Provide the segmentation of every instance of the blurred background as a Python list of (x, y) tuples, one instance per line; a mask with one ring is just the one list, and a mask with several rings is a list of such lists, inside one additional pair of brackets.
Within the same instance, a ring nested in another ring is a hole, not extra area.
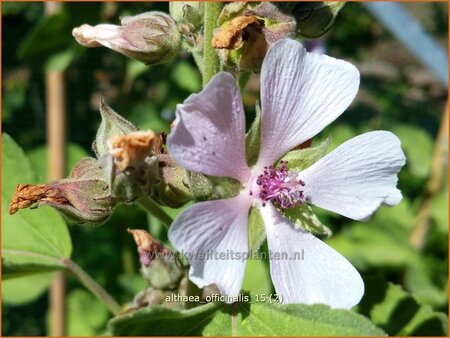
[[(360, 90), (354, 103), (337, 121), (314, 140), (315, 145), (331, 134), (333, 148), (356, 135), (369, 130), (381, 129), (393, 131), (401, 140), (408, 161), (400, 174), (399, 186), (405, 198), (396, 208), (380, 208), (369, 222), (356, 222), (317, 209), (319, 218), (335, 232), (327, 242), (348, 258), (366, 279), (366, 299), (381, 291), (387, 281), (400, 285), (420, 303), (448, 314), (448, 206), (447, 155), (448, 137), (445, 116), (447, 89), (411, 52), (359, 3), (348, 3), (340, 13), (332, 29), (315, 43), (328, 54), (354, 63), (361, 73)], [(118, 23), (121, 16), (138, 14), (150, 10), (168, 11), (168, 3), (64, 3), (57, 15), (45, 17), (43, 3), (6, 3), (2, 2), (2, 131), (8, 133), (26, 151), (42, 184), (48, 180), (47, 169), (45, 71), (64, 71), (66, 102), (67, 175), (75, 163), (84, 156), (92, 156), (91, 145), (100, 121), (98, 105), (101, 96), (115, 110), (142, 129), (168, 132), (176, 104), (181, 102), (191, 93), (201, 90), (201, 77), (189, 53), (181, 53), (172, 63), (149, 67), (104, 48), (87, 49), (77, 45), (71, 34), (72, 29), (84, 23)], [(145, 283), (139, 274), (139, 262), (132, 237), (126, 234), (127, 227), (147, 229), (163, 241), (167, 240), (163, 229), (157, 221), (135, 206), (120, 206), (104, 226), (68, 224), (74, 247), (72, 258), (121, 303), (129, 303), (137, 292), (145, 288)], [(13, 284), (2, 288), (2, 335), (48, 335), (48, 287), (52, 274), (42, 274), (29, 278), (12, 280)], [(66, 314), (68, 335), (102, 335), (109, 316), (107, 309), (69, 275), (67, 281)], [(440, 46), (447, 51), (448, 31), (448, 3), (428, 2), (402, 4)], [(260, 293), (273, 292), (268, 272), (268, 261), (249, 261), (244, 289)], [(259, 78), (253, 74), (244, 97), (248, 124), (254, 115), (254, 105), (258, 98)], [(364, 315), (366, 300), (358, 310)]]

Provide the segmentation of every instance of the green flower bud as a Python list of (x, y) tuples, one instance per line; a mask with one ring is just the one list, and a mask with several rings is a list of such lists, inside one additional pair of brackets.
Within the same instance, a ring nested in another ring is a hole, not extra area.
[(102, 98), (99, 104), (99, 108), (101, 115), (102, 120), (96, 135), (92, 148), (98, 158), (105, 154), (109, 153), (108, 141), (111, 137), (116, 136), (123, 135), (139, 130), (133, 124), (125, 119), (117, 113), (106, 104)]
[(204, 2), (186, 1), (169, 1), (170, 14), (173, 19), (180, 24), (187, 24), (192, 25), (193, 29), (195, 30), (199, 28), (203, 25), (204, 7)]
[(92, 26), (85, 24), (73, 30), (72, 33), (79, 44), (88, 47), (97, 47), (104, 46), (127, 56), (138, 60), (148, 65), (164, 63), (168, 62), (180, 51), (181, 45), (181, 34), (178, 29), (175, 22), (168, 14), (161, 12), (153, 11), (134, 16), (121, 18), (121, 26), (107, 24), (103, 24)]
[(214, 177), (192, 172), (188, 172), (188, 182), (191, 194), (193, 199), (197, 201), (213, 200), (220, 199), (230, 198), (235, 196), (240, 193), (241, 186), (240, 182), (235, 179), (226, 177)]
[(175, 208), (180, 207), (189, 201), (192, 197), (188, 183), (188, 176), (187, 171), (176, 163), (169, 154), (161, 154), (158, 156), (159, 162), (159, 168), (161, 183), (154, 188), (152, 198), (159, 203)]
[(297, 20), (298, 35), (308, 38), (318, 38), (327, 32), (332, 26), (339, 12), (344, 6), (346, 2), (333, 1), (335, 2), (329, 2), (299, 2), (294, 5), (292, 9), (292, 13)]

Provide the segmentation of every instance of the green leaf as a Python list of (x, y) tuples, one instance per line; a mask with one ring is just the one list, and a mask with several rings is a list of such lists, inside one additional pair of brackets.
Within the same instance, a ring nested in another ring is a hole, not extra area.
[(181, 88), (190, 92), (196, 92), (200, 91), (202, 85), (201, 76), (198, 70), (186, 61), (177, 62), (172, 69), (171, 76), (172, 80)]
[(109, 315), (109, 312), (106, 306), (100, 302), (90, 293), (83, 289), (75, 289), (68, 294), (67, 301), (67, 336), (93, 336), (98, 335), (102, 332)]
[[(2, 168), (3, 172), (2, 179), (2, 257), (19, 269), (17, 265), (24, 264), (21, 270), (21, 274), (25, 273), (27, 266), (31, 268), (30, 273), (35, 273), (38, 266), (43, 270), (62, 269), (64, 265), (61, 260), (70, 257), (72, 250), (71, 241), (67, 227), (60, 214), (51, 208), (45, 207), (35, 210), (19, 210), (15, 215), (9, 215), (9, 203), (15, 190), (16, 185), (20, 183), (35, 183), (36, 177), (31, 168), (30, 163), (20, 147), (7, 134), (3, 134), (2, 141)], [(29, 284), (29, 288), (34, 288), (34, 284)]]
[(375, 335), (384, 335), (383, 331), (375, 326), (367, 319), (351, 311), (345, 310), (333, 310), (324, 305), (311, 305), (297, 304), (285, 305), (266, 303), (249, 303), (250, 295), (242, 295), (241, 298), (248, 301), (227, 305), (220, 303), (211, 303), (188, 310), (177, 311), (159, 306), (143, 309), (115, 317), (109, 323), (109, 327), (113, 335), (128, 336), (147, 336), (158, 335), (187, 336), (191, 335), (218, 336), (244, 336), (273, 335), (277, 336), (288, 335), (318, 336)]
[(36, 25), (23, 41), (20, 46), (18, 52), (19, 59), (20, 58), (32, 59), (43, 54), (48, 55), (53, 52), (60, 51), (65, 48), (71, 43), (73, 43), (73, 38), (70, 33), (71, 29), (69, 19), (69, 14), (64, 10), (59, 13), (50, 16), (46, 16), (42, 18), (41, 22)]
[(62, 51), (51, 54), (47, 59), (44, 66), (45, 71), (65, 71), (69, 66), (76, 56), (85, 51), (85, 49), (78, 45), (71, 45), (70, 47)]
[(288, 162), (289, 169), (295, 169), (302, 170), (307, 168), (324, 156), (325, 156), (332, 140), (329, 137), (318, 146), (303, 149), (293, 150), (287, 153), (281, 160)]
[(25, 278), (19, 278), (4, 280), (3, 279), (1, 284), (2, 288), (2, 299), (3, 303), (15, 305), (20, 305), (28, 303), (36, 299), (46, 291), (54, 277), (54, 273), (43, 273), (41, 274), (29, 275)]
[[(448, 301), (448, 283), (447, 287), (440, 289), (435, 283), (433, 273), (431, 270), (431, 257), (424, 257), (422, 254), (414, 263), (409, 265), (404, 274), (405, 286), (413, 295), (417, 300), (423, 304), (428, 304), (437, 307), (445, 307)], [(448, 262), (443, 263), (447, 266)], [(434, 259), (436, 259), (440, 261), (439, 257)], [(442, 272), (442, 269), (438, 270)]]
[(417, 258), (416, 254), (408, 242), (408, 236), (405, 230), (389, 223), (381, 223), (371, 222), (367, 224), (355, 222), (348, 226), (340, 233), (327, 240), (327, 243), (351, 261), (355, 265), (357, 269), (364, 270), (375, 267), (385, 267), (394, 268), (405, 267)]
[[(242, 289), (256, 294), (269, 294), (273, 293), (273, 287), (271, 281), (269, 266), (269, 262), (265, 260), (261, 259), (248, 259), (246, 262), (246, 268), (244, 280), (242, 285)], [(261, 254), (260, 252), (258, 258), (262, 258)]]
[(250, 252), (258, 250), (262, 244), (266, 237), (265, 229), (263, 220), (260, 212), (258, 208), (254, 208), (252, 207), (249, 212), (248, 223), (248, 236), (249, 248)]
[(260, 103), (256, 103), (256, 116), (246, 136), (245, 144), (246, 146), (246, 154), (247, 164), (250, 166), (254, 165), (257, 161), (259, 155), (261, 139), (260, 141), (261, 127), (261, 110), (259, 104)]
[(313, 234), (322, 236), (331, 237), (332, 231), (328, 227), (321, 223), (321, 222), (315, 214), (312, 208), (308, 204), (304, 204), (297, 207), (286, 209), (283, 213), (283, 215), (300, 228)]
[(448, 320), (445, 314), (433, 311), (431, 307), (422, 305), (416, 301), (413, 297), (404, 291), (400, 286), (385, 282), (379, 278), (371, 278), (365, 280), (366, 288), (367, 291), (358, 307), (362, 313), (370, 318), (377, 325), (386, 331), (389, 335), (398, 336), (447, 336), (448, 326)]
[(30, 275), (54, 271), (64, 267), (61, 263), (61, 267), (42, 265), (30, 263), (31, 264), (16, 264), (7, 260), (7, 259), (2, 258), (2, 280), (7, 280), (20, 277), (24, 277)]
[(412, 174), (420, 178), (424, 178), (428, 177), (431, 165), (431, 161), (433, 149), (433, 141), (429, 134), (422, 128), (407, 124), (395, 126), (391, 131), (400, 138), (402, 147), (405, 152), (407, 160), (407, 166)]
[(448, 189), (433, 196), (430, 201), (430, 216), (434, 221), (439, 232), (444, 234), (448, 234), (448, 227), (449, 223), (448, 210), (449, 207), (448, 202), (449, 202), (448, 195)]

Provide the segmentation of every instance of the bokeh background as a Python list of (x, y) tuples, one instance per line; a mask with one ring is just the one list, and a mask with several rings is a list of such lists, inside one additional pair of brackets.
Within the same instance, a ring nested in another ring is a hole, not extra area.
[[(369, 222), (362, 223), (318, 210), (319, 218), (334, 231), (334, 235), (326, 241), (350, 260), (366, 279), (367, 294), (358, 311), (366, 314), (369, 297), (383, 297), (387, 281), (400, 285), (420, 303), (448, 314), (448, 221), (447, 140), (445, 116), (447, 90), (427, 69), (359, 3), (349, 3), (344, 7), (331, 30), (317, 41), (327, 54), (353, 62), (361, 73), (361, 87), (355, 102), (337, 121), (314, 140), (315, 145), (331, 134), (333, 148), (349, 138), (366, 131), (378, 129), (390, 130), (400, 137), (408, 161), (400, 174), (399, 186), (405, 198), (396, 208), (380, 208)], [(118, 23), (121, 16), (138, 14), (150, 10), (168, 11), (168, 3), (65, 3), (57, 16), (45, 17), (43, 3), (6, 3), (2, 2), (2, 131), (12, 136), (28, 155), (42, 183), (47, 181), (46, 113), (44, 74), (46, 70), (60, 70), (65, 72), (67, 131), (67, 172), (81, 158), (92, 154), (90, 148), (101, 118), (97, 108), (101, 96), (114, 109), (142, 129), (168, 132), (176, 104), (181, 102), (191, 93), (201, 90), (201, 77), (190, 55), (184, 52), (169, 64), (148, 67), (104, 48), (86, 49), (77, 45), (71, 35), (71, 29), (84, 23)], [(125, 234), (128, 227), (150, 229), (152, 234), (164, 241), (167, 237), (159, 223), (135, 206), (120, 206), (104, 226), (68, 224), (74, 245), (73, 259), (122, 303), (130, 302), (137, 292), (145, 288), (145, 283), (139, 274), (139, 262), (131, 236)], [(47, 274), (16, 281), (2, 289), (2, 335), (48, 335), (48, 281), (52, 277)], [(107, 309), (74, 279), (67, 276), (67, 335), (102, 335), (109, 316)], [(443, 48), (447, 51), (448, 29), (448, 3), (403, 3), (408, 11)], [(250, 261), (244, 288), (259, 293), (272, 293), (267, 261)], [(244, 98), (249, 122), (253, 115), (259, 87), (258, 75), (253, 75)], [(437, 189), (430, 189), (430, 181), (437, 181)], [(404, 304), (406, 311), (413, 311), (413, 305)], [(442, 150), (434, 152), (439, 144)]]

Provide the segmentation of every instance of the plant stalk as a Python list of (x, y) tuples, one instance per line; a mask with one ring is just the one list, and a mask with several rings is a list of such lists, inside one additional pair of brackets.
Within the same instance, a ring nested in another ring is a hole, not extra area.
[(121, 311), (121, 307), (105, 289), (104, 289), (94, 280), (78, 265), (70, 259), (64, 259), (63, 262), (67, 269), (75, 275), (83, 285), (99, 299), (102, 303), (106, 305), (111, 312), (115, 315), (118, 315)]
[(212, 45), (212, 42), (214, 31), (217, 27), (217, 22), (223, 6), (223, 3), (219, 2), (205, 2), (204, 23), (204, 39), (203, 62), (203, 88), (214, 75), (220, 71), (220, 64), (218, 56), (215, 50)]
[(141, 198), (138, 200), (138, 204), (152, 215), (156, 217), (159, 221), (168, 228), (169, 228), (171, 224), (173, 221), (172, 217), (167, 214), (164, 210), (153, 201), (149, 198)]

